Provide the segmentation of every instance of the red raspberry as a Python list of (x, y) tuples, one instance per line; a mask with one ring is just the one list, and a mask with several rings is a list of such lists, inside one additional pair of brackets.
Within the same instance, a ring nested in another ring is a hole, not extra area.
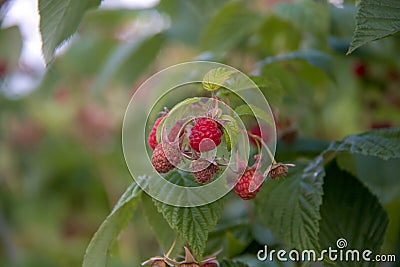
[(7, 75), (6, 74), (8, 69), (7, 62), (6, 60), (0, 60), (0, 79), (4, 77), (3, 76)]
[(365, 77), (367, 74), (367, 66), (361, 61), (356, 61), (353, 66), (353, 72), (356, 77), (361, 78)]
[[(237, 183), (234, 188), (235, 193), (245, 200), (249, 200), (255, 198), (257, 193), (260, 189), (262, 184), (261, 182), (263, 178), (261, 174), (252, 169), (247, 169)], [(251, 192), (250, 191), (250, 185), (252, 185), (253, 184), (255, 185), (260, 184), (257, 189)]]
[(164, 115), (160, 117), (155, 121), (154, 126), (153, 126), (148, 138), (148, 142), (149, 146), (154, 150), (158, 143), (157, 142), (156, 135), (157, 129), (162, 120), (165, 116), (166, 115)]
[[(196, 120), (194, 125), (192, 128), (189, 138), (191, 148), (192, 148), (198, 152), (203, 151), (201, 152), (206, 152), (212, 150), (221, 143), (222, 131), (218, 127), (218, 125), (216, 121), (210, 118), (201, 118)], [(200, 147), (200, 143), (205, 140), (201, 145), (201, 150)], [(211, 139), (208, 142), (207, 139)]]
[(181, 158), (180, 151), (175, 147), (168, 143), (159, 143), (155, 148), (152, 155), (151, 161), (153, 166), (157, 172), (162, 173), (166, 173), (175, 168), (176, 164), (177, 166), (181, 160)]
[(389, 121), (375, 121), (370, 124), (370, 128), (373, 129), (378, 129), (389, 128), (393, 127), (392, 123)]
[[(261, 137), (261, 130), (259, 126), (260, 125), (255, 125), (251, 128), (250, 133), (251, 134), (260, 137)], [(265, 129), (264, 131), (263, 129), (263, 140), (266, 144), (268, 142), (270, 133), (269, 130)], [(249, 136), (249, 139), (252, 145), (253, 144), (255, 146), (257, 145), (254, 137)]]
[(202, 183), (202, 184), (206, 183), (212, 179), (215, 173), (219, 172), (219, 167), (216, 165), (205, 160), (199, 159), (200, 160), (195, 160), (190, 164), (190, 168), (193, 170), (193, 174), (197, 182)]

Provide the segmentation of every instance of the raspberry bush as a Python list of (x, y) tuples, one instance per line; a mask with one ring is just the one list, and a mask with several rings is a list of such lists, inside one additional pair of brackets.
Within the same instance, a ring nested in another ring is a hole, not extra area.
[[(279, 1), (185, 0), (135, 1), (102, 1), (96, 0), (62, 1), (50, 0), (24, 1), (22, 14), (20, 0), (0, 2), (0, 266), (46, 266), (63, 267), (84, 266), (228, 267), (304, 266), (395, 266), (397, 262), (357, 262), (324, 259), (317, 263), (278, 260), (276, 254), (272, 262), (259, 260), (256, 254), (267, 245), (268, 249), (308, 251), (336, 247), (338, 238), (347, 239), (347, 249), (370, 250), (375, 254), (395, 255), (398, 262), (400, 247), (400, 181), (400, 115), (399, 14), (400, 7), (397, 0), (326, 1), (308, 0)], [(28, 38), (36, 25), (28, 13), (37, 6), (41, 38)], [(218, 62), (213, 68), (189, 68), (195, 61), (199, 64)], [(35, 54), (29, 54), (41, 46), (44, 62), (35, 62)], [(12, 20), (21, 17), (31, 25), (28, 30)], [(140, 2), (140, 7), (112, 7), (122, 3)], [(175, 76), (162, 76), (176, 66), (182, 66)], [(133, 115), (128, 112), (130, 99), (137, 110)], [(266, 98), (271, 108), (256, 101)], [(188, 205), (171, 205), (179, 200)]]

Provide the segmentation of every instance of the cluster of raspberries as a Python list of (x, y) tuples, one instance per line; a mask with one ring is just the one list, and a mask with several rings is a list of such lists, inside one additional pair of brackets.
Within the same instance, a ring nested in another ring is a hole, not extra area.
[[(166, 173), (172, 170), (179, 164), (182, 159), (182, 155), (178, 144), (167, 142), (162, 142), (158, 143), (156, 137), (157, 129), (163, 119), (166, 115), (164, 114), (156, 120), (148, 138), (148, 144), (153, 150), (151, 161), (153, 166), (158, 173)], [(223, 133), (220, 124), (212, 118), (208, 117), (203, 117), (195, 119), (189, 137), (189, 144), (192, 150), (199, 152), (206, 152), (212, 150), (220, 144)], [(248, 167), (242, 174), (234, 188), (235, 193), (243, 199), (247, 200), (255, 198), (261, 187), (263, 178), (261, 174), (253, 168)], [(217, 163), (208, 161), (204, 159), (196, 159), (191, 162), (190, 167), (197, 182), (204, 184), (212, 180), (214, 176), (220, 169)], [(173, 140), (180, 133), (180, 129), (172, 129), (168, 138)], [(254, 190), (250, 190), (252, 183), (260, 185)]]

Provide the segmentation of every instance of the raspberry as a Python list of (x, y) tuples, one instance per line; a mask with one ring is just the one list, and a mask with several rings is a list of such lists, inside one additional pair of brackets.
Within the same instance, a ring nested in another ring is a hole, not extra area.
[(174, 125), (171, 129), (168, 135), (168, 139), (171, 143), (172, 142), (176, 141), (179, 133), (179, 137), (182, 136), (183, 132), (181, 130), (182, 125), (178, 122), (174, 124)]
[(286, 166), (282, 165), (277, 165), (271, 169), (269, 173), (269, 174), (272, 180), (273, 179), (278, 178), (284, 176), (288, 173), (288, 168)]
[[(201, 118), (196, 120), (194, 125), (192, 128), (189, 138), (191, 148), (192, 148), (198, 152), (204, 152), (212, 150), (221, 143), (222, 131), (218, 128), (218, 124), (213, 119), (209, 118)], [(202, 148), (200, 150), (200, 143)], [(201, 145), (202, 140), (203, 142)]]
[(392, 123), (389, 121), (375, 121), (370, 124), (370, 128), (372, 129), (376, 129), (389, 128), (393, 127)]
[(153, 166), (157, 172), (162, 173), (166, 173), (175, 168), (175, 166), (179, 163), (181, 159), (180, 152), (177, 148), (168, 143), (159, 143), (155, 148), (152, 155), (151, 161)]
[(294, 167), (295, 165), (290, 163), (286, 164), (280, 163), (280, 162), (272, 165), (269, 170), (268, 175), (272, 178), (270, 179), (275, 179), (286, 176), (289, 170), (288, 171), (288, 167)]
[(288, 144), (291, 144), (296, 140), (297, 136), (298, 133), (296, 129), (293, 128), (289, 128), (281, 132), (281, 136), (280, 137), (282, 140), (283, 141)]
[(154, 149), (157, 145), (158, 144), (156, 139), (156, 135), (157, 129), (162, 120), (165, 116), (164, 114), (163, 116), (162, 116), (158, 118), (157, 119), (154, 124), (148, 138), (148, 143), (151, 148)]
[(356, 61), (353, 67), (353, 72), (356, 77), (361, 78), (365, 77), (367, 74), (367, 66), (361, 61)]
[[(259, 125), (255, 125), (251, 128), (250, 133), (251, 134), (257, 136), (261, 138), (262, 133), (263, 135), (263, 140), (266, 144), (268, 142), (270, 133), (267, 129), (263, 130), (263, 134), (262, 132)], [(249, 136), (249, 139), (251, 143), (255, 146), (258, 144), (256, 143), (258, 140), (256, 142), (255, 137)]]
[(3, 60), (0, 60), (0, 79), (4, 77), (7, 73), (8, 67), (7, 65), (7, 61)]
[(152, 267), (168, 267), (167, 263), (163, 260), (157, 260), (153, 261), (150, 265)]
[[(234, 188), (235, 193), (245, 200), (249, 200), (255, 198), (257, 194), (261, 187), (262, 183), (261, 183), (263, 178), (261, 174), (252, 169), (247, 169), (240, 178)], [(251, 192), (250, 193), (250, 188), (253, 183), (255, 185), (260, 184), (257, 189)]]
[(180, 266), (178, 267), (200, 267), (200, 265), (196, 263), (182, 263), (178, 265)]
[(219, 172), (219, 167), (216, 165), (205, 160), (199, 159), (200, 160), (195, 160), (190, 164), (190, 168), (193, 170), (193, 174), (197, 182), (202, 183), (202, 184), (206, 183), (212, 179), (215, 173)]

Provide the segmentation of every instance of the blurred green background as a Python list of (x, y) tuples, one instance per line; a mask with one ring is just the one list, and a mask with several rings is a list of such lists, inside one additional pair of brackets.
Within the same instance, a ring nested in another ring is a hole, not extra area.
[[(124, 162), (121, 143), (122, 119), (130, 97), (144, 80), (159, 70), (177, 63), (194, 60), (210, 60), (228, 64), (251, 76), (259, 85), (275, 112), (282, 153), (277, 155), (278, 160), (291, 158), (291, 151), (314, 154), (325, 144), (323, 140), (340, 139), (347, 135), (375, 128), (400, 127), (400, 39), (398, 35), (371, 43), (348, 56), (345, 55), (354, 29), (356, 8), (353, 1), (346, 1), (341, 8), (325, 1), (287, 1), (163, 0), (153, 7), (142, 9), (98, 9), (87, 12), (74, 37), (62, 49), (43, 75), (28, 68), (19, 61), (22, 44), (22, 38), (18, 27), (1, 27), (0, 33), (0, 266), (79, 266), (89, 240), (118, 198), (132, 180)], [(159, 250), (140, 209), (128, 228), (124, 231), (116, 248), (112, 266), (132, 266)], [(400, 197), (398, 174), (391, 171), (398, 161), (392, 161), (376, 169), (376, 185), (391, 220), (384, 248), (387, 253), (399, 251)], [(20, 93), (9, 80), (22, 75), (39, 84), (29, 93)], [(394, 182), (380, 181), (378, 176), (387, 169)], [(0, 1), (2, 17), (8, 12), (8, 1)], [(365, 166), (360, 166), (361, 170), (370, 175), (374, 170), (366, 171)]]

